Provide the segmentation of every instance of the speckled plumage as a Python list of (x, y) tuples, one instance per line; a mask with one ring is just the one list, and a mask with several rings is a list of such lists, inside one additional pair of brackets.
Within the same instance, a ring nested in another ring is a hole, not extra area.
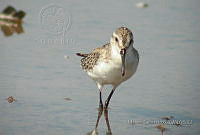
[(105, 60), (109, 58), (110, 54), (110, 44), (108, 44), (110, 43), (106, 44), (101, 47), (94, 49), (91, 53), (87, 54), (80, 54), (83, 55), (84, 58), (81, 59), (81, 66), (83, 70), (87, 71), (92, 70), (95, 65), (97, 65), (98, 61), (101, 59), (105, 59)]
[(81, 59), (81, 63), (82, 69), (87, 70), (85, 71), (89, 70), (93, 69), (93, 68), (96, 64), (99, 58), (100, 53), (96, 52), (95, 52), (88, 54), (88, 56), (84, 58)]
[[(102, 90), (102, 86), (106, 84), (110, 84), (114, 86), (117, 86), (122, 82), (126, 80), (132, 76), (135, 72), (136, 71), (139, 60), (139, 55), (136, 49), (132, 46), (133, 42), (133, 35), (131, 31), (128, 28), (124, 27), (119, 27), (113, 34), (109, 43), (106, 44), (93, 50), (91, 53), (87, 54), (82, 54), (78, 53), (77, 55), (82, 56), (81, 62), (81, 66), (83, 70), (87, 72), (90, 77), (94, 80), (95, 80), (100, 90), (101, 88)], [(124, 48), (128, 49), (127, 50), (126, 66), (127, 74), (123, 77), (121, 74), (121, 69), (122, 65), (121, 61), (120, 50)], [(119, 41), (116, 41), (116, 37), (117, 39)]]
[(137, 51), (133, 46), (134, 41), (133, 40), (133, 35), (131, 31), (127, 28), (123, 27), (121, 27), (114, 31), (110, 40), (110, 43), (108, 43), (98, 48), (94, 49), (91, 53), (87, 54), (76, 53), (78, 54), (76, 55), (83, 57), (81, 60), (81, 66), (84, 71), (87, 72), (88, 76), (95, 81), (97, 85), (100, 92), (100, 105), (102, 108), (101, 92), (103, 88), (104, 85), (112, 85), (113, 87), (112, 91), (106, 101), (105, 105), (107, 109), (107, 107), (111, 97), (116, 88), (123, 82), (129, 79), (136, 71), (138, 66), (139, 60), (139, 55)]
[(117, 29), (115, 33), (121, 37), (123, 45), (124, 44), (127, 42), (127, 38), (129, 34), (130, 34), (132, 38), (132, 33), (128, 28), (124, 27), (119, 27), (121, 28)]

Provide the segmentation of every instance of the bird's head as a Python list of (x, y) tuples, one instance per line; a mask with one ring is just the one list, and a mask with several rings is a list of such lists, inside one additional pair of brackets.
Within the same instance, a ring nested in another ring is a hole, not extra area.
[(128, 28), (124, 27), (119, 27), (121, 28), (117, 28), (116, 31), (113, 32), (112, 36), (110, 41), (112, 45), (116, 46), (116, 49), (117, 47), (121, 56), (122, 64), (122, 76), (126, 75), (125, 74), (125, 58), (127, 49), (131, 46), (133, 46), (134, 41), (133, 39), (133, 35), (132, 33)]

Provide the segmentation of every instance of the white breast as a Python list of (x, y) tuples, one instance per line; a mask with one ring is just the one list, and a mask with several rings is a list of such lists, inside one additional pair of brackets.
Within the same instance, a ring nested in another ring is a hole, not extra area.
[(116, 86), (120, 84), (122, 82), (130, 78), (135, 72), (137, 68), (138, 62), (137, 58), (135, 57), (134, 52), (132, 48), (130, 48), (127, 50), (126, 59), (125, 72), (125, 76), (122, 77), (121, 69), (122, 65), (121, 57), (119, 53), (119, 51), (114, 51), (112, 55), (112, 58), (108, 61), (103, 60), (99, 61), (98, 62), (96, 66), (94, 66), (93, 70), (87, 72), (90, 77), (98, 83), (102, 85), (109, 84), (116, 85)]
[(124, 75), (123, 81), (127, 80), (128, 79), (136, 72), (139, 60), (138, 59), (136, 54), (134, 53), (138, 53), (132, 48), (134, 47), (130, 48), (127, 50), (126, 58), (125, 63), (126, 61), (126, 66), (125, 66), (126, 68), (125, 73), (125, 77)]

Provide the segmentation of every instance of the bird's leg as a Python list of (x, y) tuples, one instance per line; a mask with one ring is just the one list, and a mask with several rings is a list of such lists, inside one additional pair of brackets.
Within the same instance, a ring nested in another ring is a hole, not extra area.
[(96, 123), (95, 129), (97, 129), (99, 122), (100, 119), (102, 115), (103, 109), (99, 109), (98, 111), (98, 115)]
[(102, 110), (103, 110), (103, 105), (101, 92), (100, 90), (99, 97), (99, 109)]
[(99, 104), (98, 115), (96, 123), (95, 129), (97, 129), (99, 121), (102, 115), (103, 109), (103, 105), (102, 100), (101, 89), (99, 92)]
[(108, 115), (108, 110), (106, 108), (104, 111), (104, 115), (106, 122), (108, 130), (107, 135), (112, 135), (111, 127), (110, 127)]
[(114, 92), (115, 88), (113, 88), (106, 101), (105, 102), (105, 109), (107, 109), (111, 98)]

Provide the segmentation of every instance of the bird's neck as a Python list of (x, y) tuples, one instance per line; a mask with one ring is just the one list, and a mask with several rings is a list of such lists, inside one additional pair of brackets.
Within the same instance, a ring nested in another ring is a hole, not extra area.
[(111, 53), (112, 59), (119, 60), (121, 61), (120, 48), (116, 45), (111, 45)]

